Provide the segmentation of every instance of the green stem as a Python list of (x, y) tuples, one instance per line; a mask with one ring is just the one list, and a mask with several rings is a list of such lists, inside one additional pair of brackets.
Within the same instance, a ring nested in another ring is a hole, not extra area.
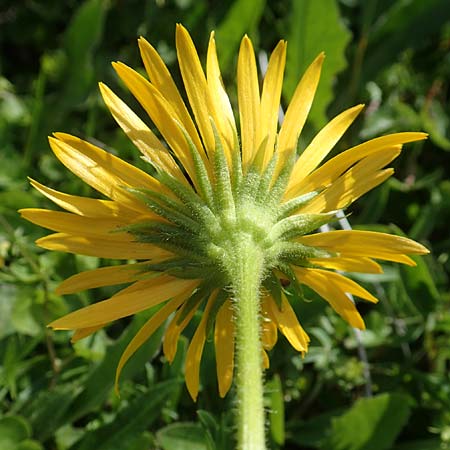
[(237, 401), (238, 450), (265, 450), (263, 396), (262, 347), (260, 333), (260, 289), (263, 267), (263, 255), (259, 248), (249, 239), (243, 236), (235, 248), (235, 257), (233, 258), (232, 283), (234, 294), (235, 317), (236, 361), (237, 366), (236, 375)]

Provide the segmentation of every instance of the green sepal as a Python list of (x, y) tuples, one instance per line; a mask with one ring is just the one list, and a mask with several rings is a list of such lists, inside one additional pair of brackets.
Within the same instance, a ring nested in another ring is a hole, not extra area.
[(270, 201), (275, 205), (279, 205), (288, 185), (290, 178), (296, 159), (296, 154), (293, 150), (290, 155), (286, 158), (285, 163), (273, 184), (269, 195)]
[(182, 125), (182, 124), (177, 121), (175, 121), (182, 132), (185, 138), (187, 143), (193, 160), (195, 172), (197, 179), (197, 186), (203, 200), (207, 203), (210, 208), (213, 208), (213, 193), (211, 183), (208, 172), (203, 160), (200, 155), (198, 150), (192, 140), (189, 134)]
[(255, 201), (260, 204), (264, 204), (270, 191), (270, 187), (273, 180), (273, 176), (278, 160), (278, 153), (274, 151), (274, 153), (261, 176), (260, 175), (260, 180), (255, 198)]
[(319, 194), (324, 190), (316, 190), (299, 196), (294, 198), (279, 206), (277, 220), (280, 220), (288, 216), (289, 216), (302, 207), (306, 205)]
[(200, 229), (199, 223), (192, 219), (193, 215), (185, 206), (178, 202), (176, 202), (163, 195), (147, 189), (142, 189), (128, 188), (127, 190), (134, 194), (143, 201), (147, 207), (160, 216), (184, 228), (184, 229), (198, 233)]
[(183, 304), (181, 308), (180, 314), (177, 320), (176, 324), (179, 326), (186, 317), (193, 309), (197, 309), (201, 303), (204, 301), (211, 291), (211, 286), (207, 283), (202, 283), (194, 292)]
[(253, 166), (249, 168), (249, 169), (242, 183), (241, 191), (240, 192), (239, 199), (248, 199), (253, 200), (258, 189), (260, 183), (261, 175), (257, 168)]
[(270, 293), (272, 297), (275, 301), (278, 306), (278, 307), (281, 311), (282, 299), (281, 293), (282, 289), (279, 280), (273, 272), (274, 271), (270, 271), (268, 275), (266, 277), (263, 283), (263, 285)]
[(156, 272), (165, 273), (183, 279), (200, 279), (205, 278), (205, 273), (209, 275), (207, 279), (211, 279), (215, 273), (215, 268), (212, 266), (207, 266), (205, 261), (194, 261), (190, 258), (175, 258), (170, 260), (159, 263), (151, 264), (146, 265), (146, 269)]
[(235, 133), (234, 138), (234, 149), (232, 153), (232, 160), (231, 179), (231, 183), (233, 195), (235, 199), (239, 197), (240, 192), (243, 178), (243, 173), (241, 155), (240, 151), (239, 142), (237, 135)]
[(302, 266), (306, 266), (308, 259), (313, 258), (321, 258), (333, 256), (333, 254), (325, 250), (302, 244), (298, 242), (281, 242), (278, 246), (278, 257), (281, 261), (288, 262), (295, 265)]
[(192, 188), (188, 188), (175, 178), (166, 173), (162, 173), (158, 180), (168, 188), (183, 202), (193, 211), (194, 216), (198, 217), (199, 221), (201, 221), (210, 229), (218, 229), (220, 226), (216, 217), (212, 211)]
[(218, 312), (220, 308), (225, 302), (228, 297), (229, 297), (229, 293), (228, 293), (221, 289), (218, 294), (210, 311), (208, 316), (206, 325), (205, 336), (208, 337), (210, 333), (216, 318)]
[[(290, 265), (290, 264), (282, 262), (278, 264), (276, 268), (286, 276), (290, 282), (290, 286), (298, 293), (300, 293), (300, 294), (303, 299), (303, 291), (300, 283), (295, 275), (295, 274)], [(278, 305), (280, 312), (281, 310), (281, 305), (282, 304)]]
[(287, 217), (276, 223), (269, 234), (268, 239), (274, 242), (280, 239), (287, 240), (303, 236), (315, 230), (321, 226), (330, 222), (335, 216), (336, 212), (331, 212), (324, 214), (300, 214)]
[(234, 215), (235, 206), (234, 201), (228, 164), (220, 138), (218, 131), (213, 120), (211, 118), (211, 123), (215, 140), (215, 149), (213, 157), (214, 177), (214, 194), (216, 211), (220, 214), (222, 213)]

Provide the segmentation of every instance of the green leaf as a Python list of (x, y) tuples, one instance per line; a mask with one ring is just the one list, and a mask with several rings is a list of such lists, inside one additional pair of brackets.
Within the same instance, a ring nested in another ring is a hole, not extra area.
[(281, 381), (279, 375), (275, 375), (266, 385), (266, 391), (269, 395), (269, 410), (270, 432), (273, 439), (278, 445), (284, 445), (285, 440), (284, 409), (284, 401)]
[(338, 418), (333, 419), (331, 433), (329, 437), (321, 448), (337, 450), (389, 450), (410, 416), (411, 404), (410, 397), (397, 393), (386, 393), (370, 398), (359, 399), (350, 410)]
[(371, 31), (369, 45), (366, 52), (367, 56), (364, 62), (362, 82), (375, 77), (378, 72), (398, 60), (398, 56), (406, 47), (415, 48), (422, 46), (425, 40), (435, 34), (443, 24), (449, 20), (448, 0), (430, 0), (425, 2), (421, 0), (410, 0), (406, 1), (390, 2), (391, 7), (381, 16)]
[(173, 380), (160, 383), (154, 386), (142, 395), (138, 397), (118, 413), (117, 417), (111, 422), (95, 430), (87, 432), (83, 439), (70, 448), (70, 450), (112, 450), (121, 449), (126, 450), (136, 448), (136, 439), (140, 439), (141, 435), (160, 415), (161, 410), (168, 398), (180, 382)]
[(7, 416), (0, 419), (0, 450), (43, 450), (40, 444), (29, 439), (31, 432), (31, 428), (27, 421), (22, 416)]
[[(99, 407), (107, 397), (113, 386), (116, 367), (121, 355), (132, 338), (137, 332), (143, 324), (145, 320), (153, 311), (137, 314), (131, 323), (117, 342), (107, 349), (104, 359), (97, 365), (93, 369), (83, 384), (84, 389), (74, 400), (67, 412), (65, 420), (70, 422)], [(163, 331), (161, 327), (152, 336), (133, 356), (127, 364), (124, 369), (121, 376), (121, 381), (131, 378), (136, 374), (143, 371), (145, 363), (149, 361), (159, 348)]]
[(17, 332), (25, 335), (36, 336), (42, 333), (42, 327), (36, 320), (33, 314), (33, 295), (31, 294), (29, 289), (21, 289), (18, 293), (18, 295), (14, 304), (11, 316), (11, 320)]
[(157, 436), (157, 441), (163, 450), (210, 450), (207, 440), (206, 434), (202, 427), (193, 423), (175, 423), (164, 428), (158, 431)]
[(409, 441), (405, 443), (396, 446), (391, 449), (394, 450), (442, 450), (443, 447), (441, 439), (437, 438), (433, 438), (429, 439), (413, 441)]
[(287, 429), (287, 440), (294, 442), (302, 448), (305, 447), (319, 448), (321, 443), (324, 439), (324, 431), (330, 427), (331, 421), (333, 418), (342, 414), (342, 409), (333, 409), (317, 416), (315, 416), (306, 421), (296, 420), (289, 421), (289, 417), (288, 416)]
[(440, 300), (440, 296), (431, 274), (423, 257), (419, 257), (413, 256), (412, 259), (417, 263), (416, 267), (400, 265), (399, 268), (400, 275), (406, 292), (406, 294), (417, 309), (423, 316), (427, 316), (430, 312), (434, 310), (437, 304)]
[(0, 286), (0, 338), (7, 336), (15, 331), (13, 326), (11, 322), (11, 316), (14, 304), (14, 300), (17, 289), (16, 285), (3, 283)]
[(292, 11), (289, 19), (288, 48), (286, 71), (284, 86), (284, 94), (287, 100), (291, 98), (298, 82), (306, 69), (320, 52), (325, 51), (326, 57), (323, 68), (320, 82), (310, 114), (309, 119), (316, 129), (320, 128), (327, 122), (326, 109), (333, 97), (333, 83), (336, 75), (348, 65), (345, 56), (345, 49), (350, 39), (351, 35), (342, 22), (336, 0), (303, 0), (292, 2)]
[(67, 72), (67, 77), (65, 85), (65, 99), (67, 104), (71, 104), (83, 101), (89, 89), (92, 87), (94, 74), (93, 61), (94, 51), (101, 39), (103, 31), (103, 26), (107, 9), (107, 2), (104, 0), (86, 0), (75, 13), (65, 34), (64, 45), (68, 59)]
[(229, 9), (225, 17), (216, 30), (216, 40), (222, 71), (226, 72), (233, 60), (241, 41), (242, 37), (245, 33), (252, 33), (256, 28), (264, 10), (266, 4), (266, 0), (235, 0)]
[(32, 440), (26, 440), (24, 441), (23, 441), (15, 447), (15, 450), (43, 450), (43, 448), (39, 442)]
[(65, 385), (57, 386), (51, 390), (40, 390), (25, 410), (32, 426), (37, 436), (41, 440), (45, 440), (52, 436), (57, 429), (64, 424), (64, 416), (79, 391), (71, 385)]

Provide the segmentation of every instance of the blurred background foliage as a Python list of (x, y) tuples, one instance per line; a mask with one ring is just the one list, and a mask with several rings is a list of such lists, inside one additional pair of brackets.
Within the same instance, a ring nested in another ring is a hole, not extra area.
[[(279, 39), (289, 40), (284, 95), (285, 107), (303, 70), (322, 49), (328, 55), (309, 123), (299, 145), (299, 152), (327, 120), (345, 108), (364, 101), (366, 111), (338, 145), (338, 151), (369, 138), (391, 132), (421, 130), (430, 133), (429, 141), (408, 145), (395, 164), (396, 176), (356, 203), (349, 217), (353, 227), (404, 233), (428, 246), (433, 253), (418, 260), (416, 269), (386, 265), (383, 276), (357, 276), (360, 281), (381, 299), (379, 306), (360, 304), (368, 329), (358, 336), (309, 291), (304, 291), (308, 301), (291, 299), (300, 318), (312, 338), (311, 350), (303, 360), (281, 337), (271, 356), (271, 366), (266, 375), (270, 448), (338, 450), (434, 450), (450, 448), (450, 297), (448, 288), (450, 239), (450, 118), (449, 95), (450, 65), (450, 9), (448, 0), (125, 0), (1, 0), (0, 7), (0, 450), (174, 450), (233, 449), (233, 393), (221, 400), (217, 395), (213, 346), (208, 344), (202, 364), (202, 391), (196, 404), (189, 398), (182, 377), (184, 356), (193, 325), (181, 340), (175, 361), (170, 367), (159, 352), (161, 333), (156, 333), (129, 363), (123, 375), (120, 400), (112, 391), (114, 370), (121, 351), (151, 311), (120, 322), (73, 346), (68, 332), (51, 333), (45, 326), (52, 319), (113, 292), (109, 287), (61, 299), (53, 293), (59, 281), (77, 272), (107, 264), (99, 259), (41, 251), (33, 242), (46, 232), (18, 218), (18, 207), (54, 207), (28, 187), (27, 175), (61, 191), (84, 195), (93, 193), (59, 164), (50, 151), (45, 138), (54, 131), (64, 131), (88, 139), (143, 168), (137, 152), (114, 123), (101, 101), (96, 82), (103, 80), (139, 111), (138, 107), (115, 77), (109, 61), (119, 60), (142, 70), (135, 38), (142, 35), (155, 45), (179, 80), (174, 43), (175, 22), (182, 22), (190, 31), (203, 58), (211, 29), (215, 29), (224, 81), (234, 102), (236, 55), (242, 34), (251, 36), (262, 66)], [(364, 363), (364, 350), (370, 365)]]

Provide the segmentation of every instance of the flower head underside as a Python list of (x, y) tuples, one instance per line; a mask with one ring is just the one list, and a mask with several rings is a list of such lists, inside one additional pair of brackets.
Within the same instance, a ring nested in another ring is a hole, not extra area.
[(199, 388), (199, 368), (206, 337), (213, 333), (220, 395), (224, 396), (232, 384), (234, 363), (234, 280), (238, 277), (240, 250), (244, 244), (255, 249), (262, 262), (260, 277), (261, 334), (264, 365), (269, 366), (267, 353), (275, 344), (279, 330), (298, 352), (307, 352), (309, 338), (299, 323), (283, 287), (288, 282), (293, 290), (307, 284), (353, 327), (363, 329), (365, 324), (347, 293), (375, 303), (376, 297), (341, 272), (382, 273), (378, 260), (414, 265), (410, 255), (427, 253), (422, 245), (403, 237), (368, 231), (340, 231), (318, 232), (318, 228), (334, 220), (336, 213), (391, 176), (394, 170), (385, 167), (399, 155), (403, 144), (426, 138), (424, 133), (410, 132), (387, 135), (357, 145), (322, 163), (362, 109), (362, 104), (349, 109), (332, 119), (297, 157), (298, 140), (313, 101), (324, 57), (323, 53), (313, 61), (298, 84), (280, 127), (278, 119), (287, 43), (281, 41), (273, 52), (260, 90), (254, 52), (249, 37), (242, 38), (237, 69), (238, 117), (235, 117), (220, 74), (213, 32), (209, 42), (205, 72), (188, 32), (179, 24), (176, 31), (177, 56), (188, 102), (187, 106), (160, 56), (143, 37), (138, 41), (148, 80), (123, 63), (113, 63), (115, 71), (146, 112), (160, 135), (161, 139), (108, 87), (100, 82), (101, 94), (113, 117), (152, 167), (148, 174), (83, 139), (57, 132), (49, 141), (57, 158), (72, 172), (103, 195), (106, 199), (93, 199), (61, 193), (31, 179), (31, 184), (65, 211), (26, 209), (20, 211), (26, 219), (57, 232), (36, 241), (41, 247), (52, 250), (133, 261), (76, 274), (59, 285), (58, 294), (67, 294), (109, 285), (130, 284), (110, 298), (77, 310), (49, 324), (54, 329), (74, 329), (73, 342), (88, 336), (113, 321), (161, 305), (131, 341), (119, 361), (116, 380), (128, 359), (169, 318), (163, 341), (163, 351), (169, 362), (175, 358), (178, 338), (199, 309), (203, 312), (186, 354), (185, 378), (190, 394), (196, 399)]

